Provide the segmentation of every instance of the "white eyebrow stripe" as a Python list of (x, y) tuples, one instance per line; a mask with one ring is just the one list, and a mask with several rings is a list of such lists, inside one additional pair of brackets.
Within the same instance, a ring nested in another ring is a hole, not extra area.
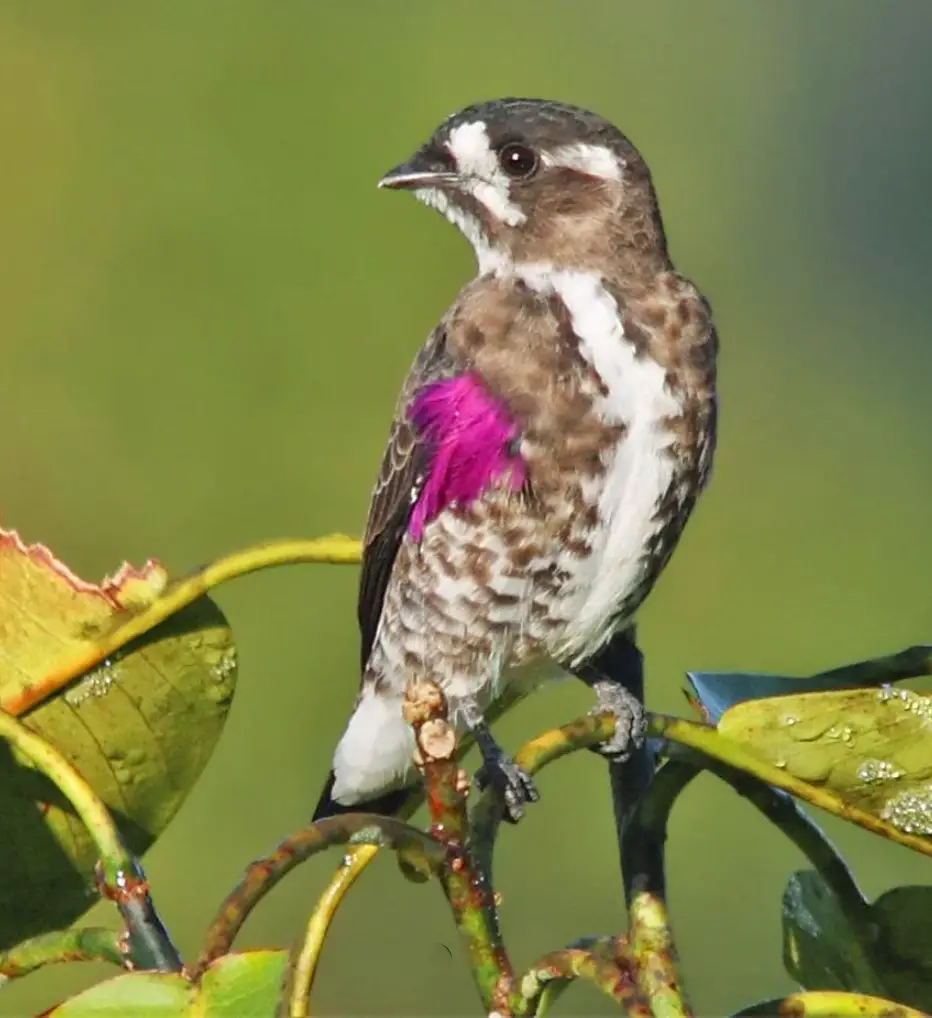
[(491, 148), (490, 141), (485, 122), (481, 121), (460, 124), (450, 132), (448, 144), (457, 164), (457, 169), (462, 173), (491, 180), (498, 169), (496, 158)]
[(620, 181), (624, 167), (624, 161), (605, 146), (582, 143), (572, 143), (542, 154), (542, 160), (546, 165), (570, 168), (600, 179)]
[(525, 222), (527, 217), (517, 204), (511, 201), (509, 180), (499, 167), (496, 155), (491, 146), (485, 121), (475, 121), (458, 125), (449, 134), (448, 147), (455, 160), (458, 173), (462, 175), (473, 196), (494, 216), (508, 226), (517, 226)]

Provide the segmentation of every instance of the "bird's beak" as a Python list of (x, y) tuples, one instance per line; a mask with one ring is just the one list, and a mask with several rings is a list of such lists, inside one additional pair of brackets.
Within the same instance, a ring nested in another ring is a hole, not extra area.
[(408, 160), (398, 165), (382, 177), (378, 183), (379, 188), (400, 189), (414, 189), (426, 187), (451, 187), (459, 182), (458, 175), (451, 170), (449, 160), (429, 146), (425, 146)]

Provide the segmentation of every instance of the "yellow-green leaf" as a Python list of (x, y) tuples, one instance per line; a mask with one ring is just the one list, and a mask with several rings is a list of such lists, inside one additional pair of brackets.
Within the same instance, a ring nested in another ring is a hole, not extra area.
[[(95, 637), (154, 602), (168, 584), (165, 570), (153, 560), (138, 571), (126, 565), (98, 586), (79, 579), (42, 546), (25, 547), (16, 534), (0, 531), (0, 700), (7, 711), (26, 704), (21, 720), (65, 755), (110, 808), (130, 848), (139, 854), (149, 847), (176, 812), (208, 760), (225, 722), (235, 685), (236, 662), (231, 633), (222, 613), (206, 596), (199, 599), (120, 652), (73, 681), (65, 683), (71, 663), (93, 653)], [(50, 782), (0, 744), (0, 949), (32, 935), (69, 924), (95, 899), (91, 876), (96, 854), (84, 828)], [(45, 691), (35, 707), (28, 709), (38, 687)]]
[(212, 963), (197, 986), (181, 974), (140, 972), (121, 975), (99, 984), (47, 1012), (47, 1018), (87, 1018), (99, 1016), (114, 1018), (237, 1018), (244, 1016), (272, 1016), (275, 1012), (287, 952), (276, 950), (259, 950), (239, 954), (227, 955)]
[(906, 689), (886, 686), (875, 689), (852, 689), (748, 701), (728, 708), (717, 727), (724, 736), (748, 746), (754, 753), (806, 782), (832, 790), (844, 801), (878, 817), (905, 833), (924, 836), (932, 832), (932, 698)]

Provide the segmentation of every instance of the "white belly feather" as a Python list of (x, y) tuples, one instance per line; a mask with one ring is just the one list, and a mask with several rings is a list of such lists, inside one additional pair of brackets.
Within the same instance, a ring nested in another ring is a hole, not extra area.
[(664, 368), (648, 356), (637, 357), (635, 346), (624, 337), (619, 308), (597, 274), (570, 270), (556, 270), (548, 265), (517, 266), (512, 271), (538, 292), (557, 294), (566, 306), (579, 342), (580, 352), (596, 370), (608, 390), (598, 407), (607, 423), (624, 423), (626, 432), (605, 473), (598, 496), (600, 523), (591, 540), (592, 552), (588, 559), (566, 561), (573, 577), (560, 611), (566, 621), (558, 656), (572, 664), (585, 660), (609, 638), (620, 607), (640, 585), (645, 573), (645, 549), (663, 522), (656, 519), (656, 507), (675, 480), (675, 459), (667, 452), (674, 438), (664, 422), (682, 414), (683, 406), (667, 386)]

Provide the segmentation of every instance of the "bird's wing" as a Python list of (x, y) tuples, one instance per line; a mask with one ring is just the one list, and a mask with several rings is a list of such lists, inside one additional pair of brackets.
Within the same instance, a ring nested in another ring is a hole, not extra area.
[(392, 429), (372, 496), (363, 543), (362, 563), (357, 611), (361, 637), (361, 665), (364, 670), (372, 648), (380, 619), (386, 590), (395, 559), (428, 465), (428, 451), (406, 413), (415, 393), (427, 384), (454, 376), (463, 369), (447, 350), (445, 327), (441, 325), (436, 329), (415, 359), (399, 398)]

